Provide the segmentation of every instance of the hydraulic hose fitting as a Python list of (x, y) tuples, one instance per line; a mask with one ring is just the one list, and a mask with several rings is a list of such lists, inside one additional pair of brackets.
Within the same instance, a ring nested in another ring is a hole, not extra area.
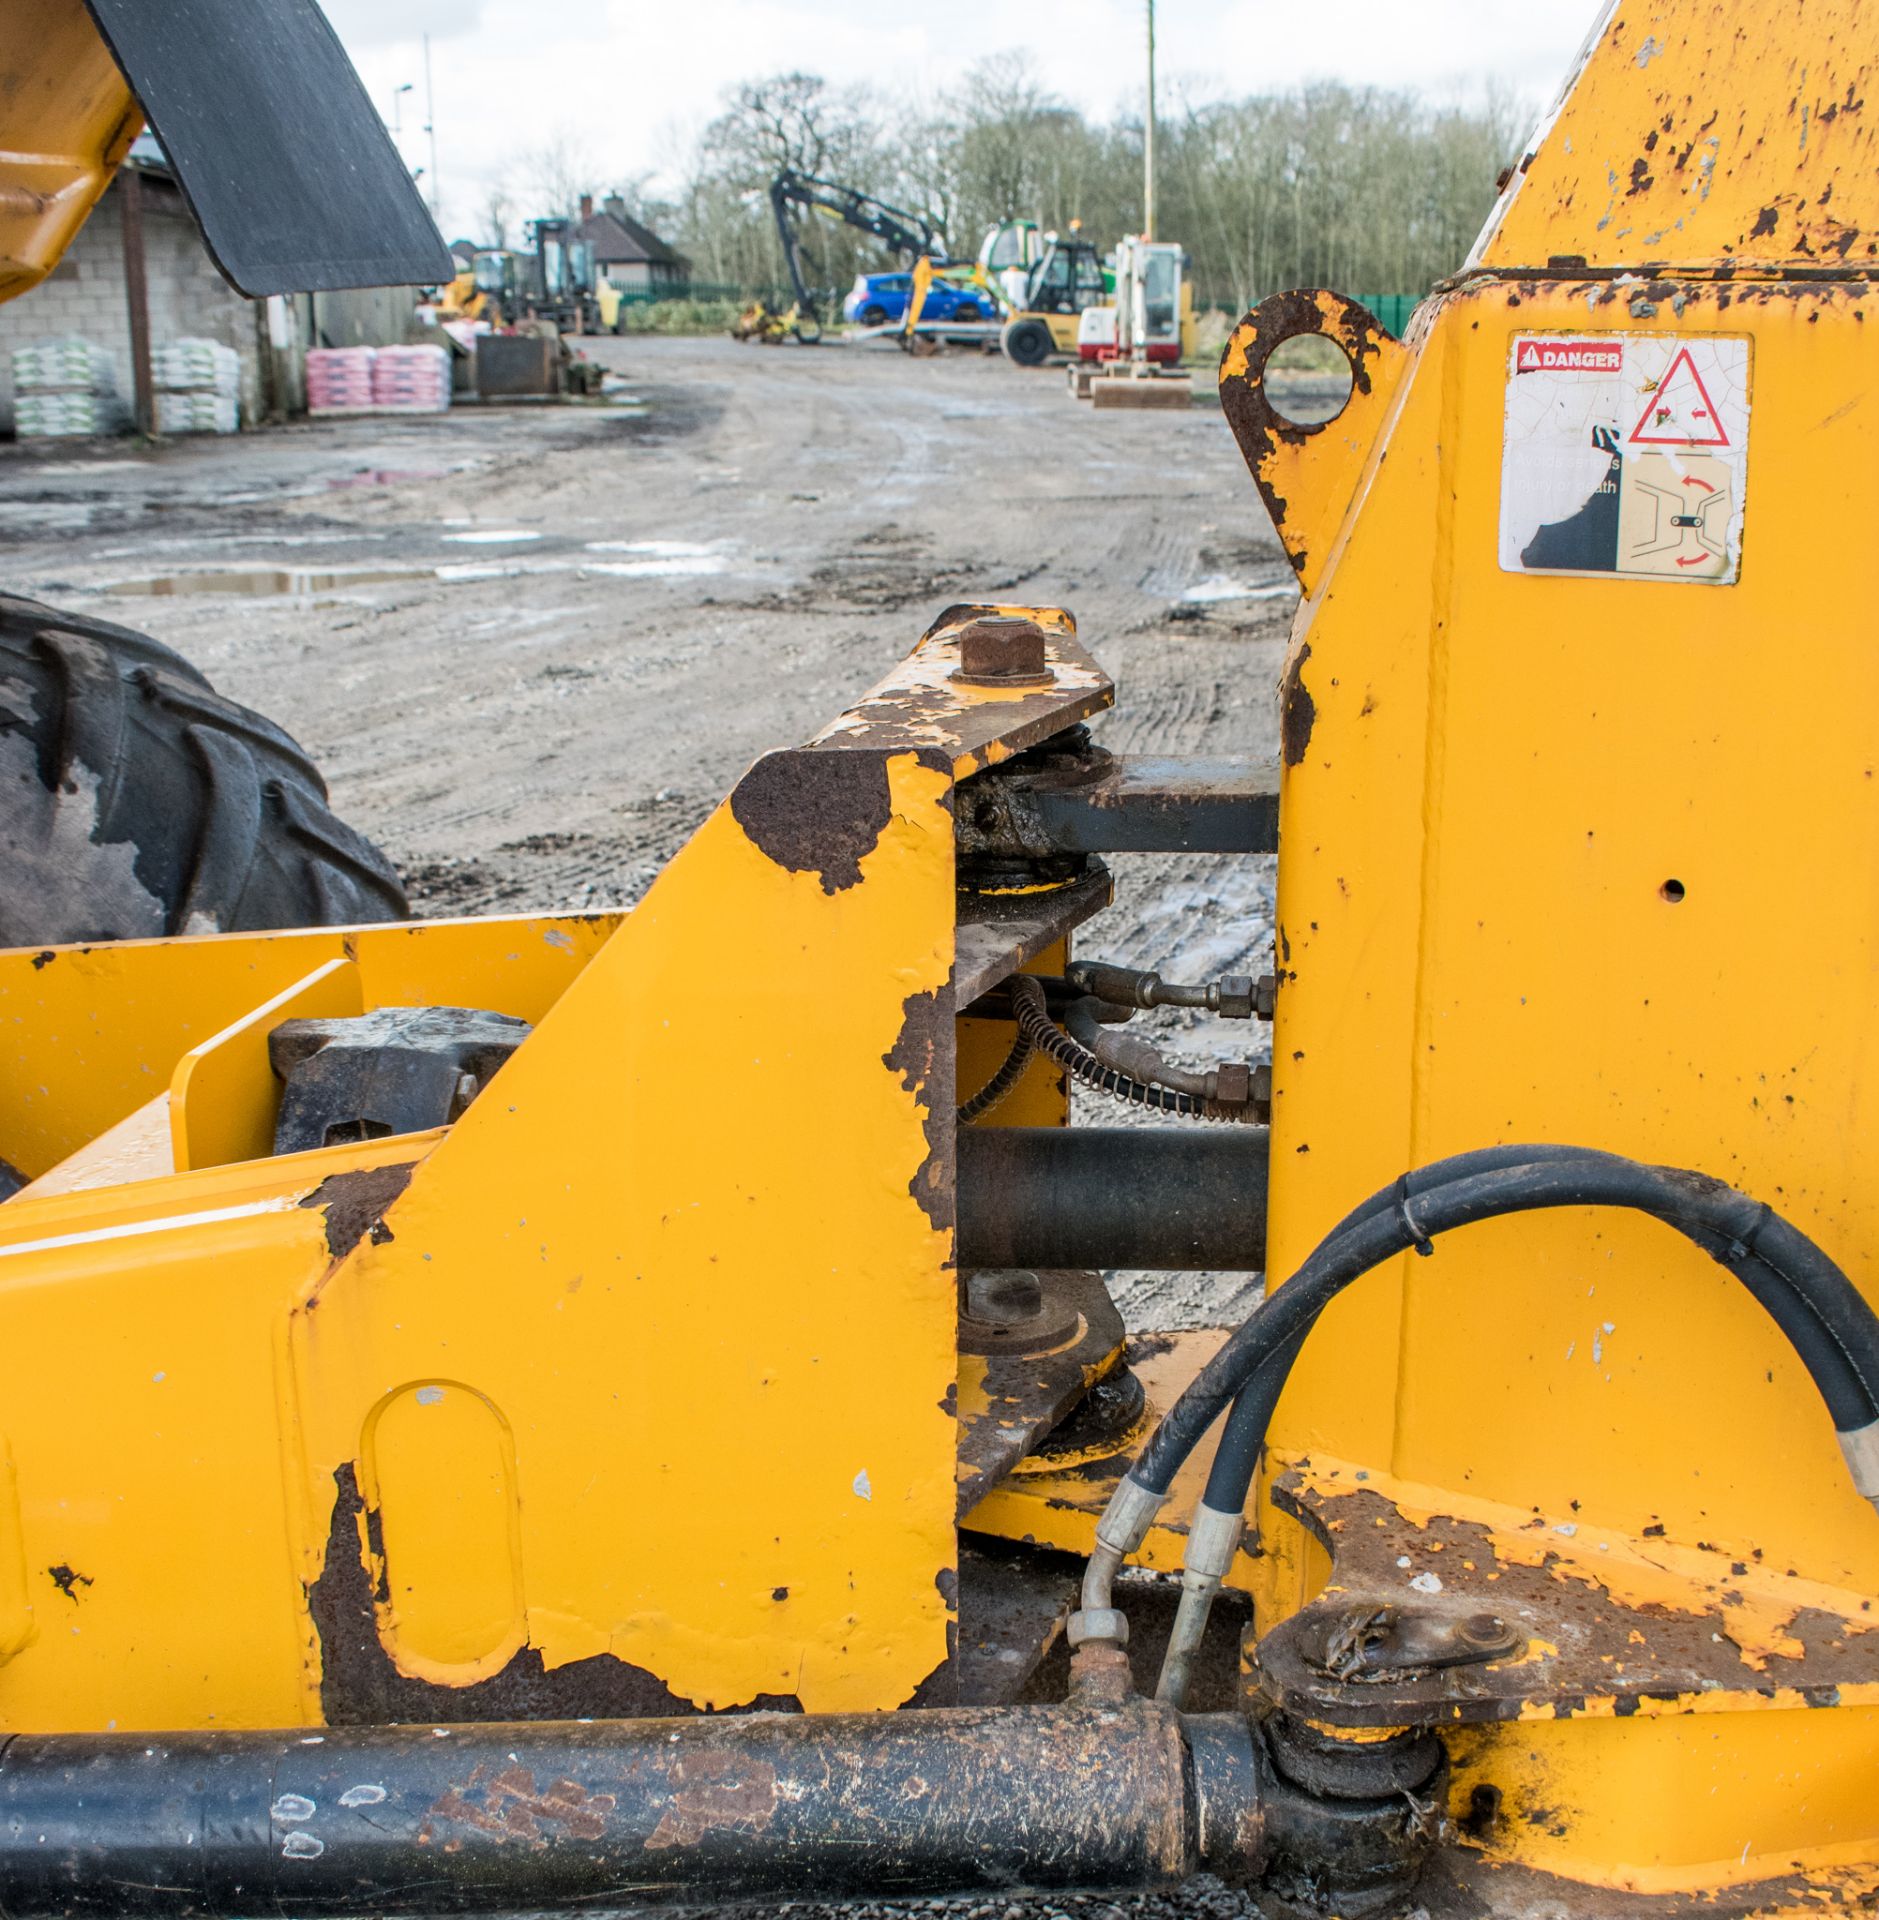
[(1126, 1704), (1134, 1692), (1131, 1666), (1125, 1646), (1119, 1641), (1090, 1639), (1077, 1646), (1070, 1661), (1069, 1704), (1087, 1707), (1118, 1707)]
[(1112, 1604), (1113, 1579), (1126, 1560), (1140, 1548), (1168, 1496), (1126, 1476), (1119, 1483), (1096, 1526), (1096, 1545), (1085, 1568), (1079, 1607), (1070, 1617), (1065, 1631), (1071, 1647), (1078, 1649), (1094, 1643), (1126, 1647), (1128, 1635), (1127, 1619)]
[(1875, 1420), (1857, 1429), (1836, 1431), (1836, 1436), (1856, 1489), (1879, 1513), (1879, 1420)]
[(1194, 1660), (1202, 1644), (1215, 1596), (1233, 1562), (1245, 1528), (1241, 1512), (1214, 1509), (1201, 1500), (1190, 1521), (1183, 1567), (1182, 1592), (1157, 1685), (1156, 1698), (1178, 1709), (1184, 1703)]
[(1073, 987), (1110, 1005), (1146, 1010), (1166, 1006), (1204, 1010), (1229, 1019), (1251, 1019), (1258, 1012), (1262, 986), (1250, 976), (1228, 975), (1209, 982), (1187, 984), (1164, 981), (1157, 971), (1132, 969), (1101, 962), (1077, 962), (1068, 967), (1066, 978)]

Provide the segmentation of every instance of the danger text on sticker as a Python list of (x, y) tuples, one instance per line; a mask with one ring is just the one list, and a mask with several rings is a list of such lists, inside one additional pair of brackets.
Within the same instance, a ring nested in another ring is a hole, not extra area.
[(1524, 334), (1513, 337), (1506, 385), (1499, 550), (1501, 567), (1511, 572), (1727, 584), (1738, 578), (1744, 522), (1749, 420), (1750, 345), (1739, 336), (1659, 331), (1586, 337)]
[(1541, 339), (1520, 340), (1515, 359), (1515, 373), (1572, 372), (1615, 373), (1622, 370), (1623, 348), (1616, 341)]

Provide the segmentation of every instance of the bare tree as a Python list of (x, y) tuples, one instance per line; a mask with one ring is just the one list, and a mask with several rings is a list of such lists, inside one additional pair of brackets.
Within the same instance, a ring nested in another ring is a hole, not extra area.
[[(1412, 92), (1323, 84), (1247, 97), (1174, 96), (1159, 146), (1160, 231), (1187, 247), (1200, 300), (1237, 308), (1284, 286), (1331, 285), (1353, 294), (1418, 293), (1458, 266), (1495, 195), (1497, 174), (1517, 153), (1526, 118), (1508, 93), (1491, 89), (1479, 102), (1433, 101)], [(692, 144), (668, 235), (692, 257), (701, 277), (756, 289), (776, 287), (782, 272), (765, 190), (780, 167), (796, 167), (938, 216), (956, 251), (970, 253), (987, 226), (1017, 216), (1062, 229), (1075, 219), (1104, 248), (1141, 223), (1141, 128), (1135, 116), (1093, 122), (1046, 89), (1025, 54), (1005, 53), (982, 59), (933, 111), (833, 89), (815, 75), (795, 71), (739, 85)], [(833, 291), (849, 274), (892, 266), (875, 244), (827, 222), (806, 222), (804, 234), (817, 284)]]
[(554, 128), (541, 142), (517, 154), (513, 170), (530, 196), (534, 217), (572, 217), (577, 213), (580, 195), (591, 190), (597, 171), (591, 152), (578, 134), (564, 123)]
[(515, 211), (512, 195), (505, 185), (499, 182), (487, 187), (479, 214), (485, 244), (496, 249), (508, 248), (510, 228)]

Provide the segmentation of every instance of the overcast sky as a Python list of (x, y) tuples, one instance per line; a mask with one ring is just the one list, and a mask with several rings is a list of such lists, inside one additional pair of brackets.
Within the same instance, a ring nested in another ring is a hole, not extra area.
[[(322, 0), (388, 123), (400, 84), (414, 87), (399, 100), (403, 150), (414, 167), (426, 164), (422, 34), (429, 31), (443, 225), (451, 233), (471, 223), (486, 188), (516, 152), (563, 128), (594, 158), (600, 181), (671, 168), (689, 133), (711, 115), (726, 85), (794, 66), (905, 97), (942, 91), (982, 54), (1025, 47), (1044, 82), (1083, 110), (1101, 115), (1141, 93), (1142, 0), (940, 0), (917, 9), (870, 0)], [(1230, 96), (1330, 76), (1361, 84), (1410, 85), (1461, 98), (1477, 97), (1490, 78), (1513, 86), (1537, 108), (1550, 98), (1593, 20), (1598, 0), (1344, 0), (1335, 8), (1302, 0), (1161, 0), (1157, 18), (1161, 75)]]

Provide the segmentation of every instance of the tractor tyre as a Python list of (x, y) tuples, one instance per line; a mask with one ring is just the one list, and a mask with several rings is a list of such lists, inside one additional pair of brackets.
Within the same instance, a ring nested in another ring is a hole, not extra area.
[(1008, 323), (1003, 332), (1001, 345), (1007, 357), (1020, 366), (1033, 368), (1045, 365), (1057, 349), (1049, 328), (1042, 320), (1022, 315)]
[(162, 643), (115, 625), (0, 594), (0, 944), (8, 947), (387, 921), (409, 915), (398, 874), (378, 849), (333, 816), (321, 775), (294, 740), (260, 715), (217, 693), (200, 672)]

